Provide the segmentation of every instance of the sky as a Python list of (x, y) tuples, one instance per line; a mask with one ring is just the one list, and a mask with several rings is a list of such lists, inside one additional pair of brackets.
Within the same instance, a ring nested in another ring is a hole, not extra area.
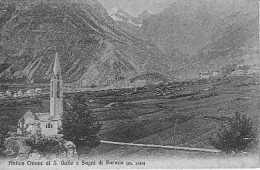
[(137, 16), (145, 10), (148, 10), (154, 13), (157, 13), (161, 11), (170, 4), (177, 0), (97, 0), (109, 11), (114, 8), (117, 8), (122, 9), (130, 14), (134, 16)]

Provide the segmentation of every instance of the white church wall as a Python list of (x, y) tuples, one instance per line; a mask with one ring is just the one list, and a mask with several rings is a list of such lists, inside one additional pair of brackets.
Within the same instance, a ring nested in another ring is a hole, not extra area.
[[(53, 122), (41, 122), (40, 128), (41, 126), (41, 132), (42, 134), (47, 136), (56, 135), (58, 132), (58, 126), (57, 121), (53, 121)], [(48, 124), (49, 123), (52, 125), (52, 128), (46, 128), (46, 124), (47, 126)]]

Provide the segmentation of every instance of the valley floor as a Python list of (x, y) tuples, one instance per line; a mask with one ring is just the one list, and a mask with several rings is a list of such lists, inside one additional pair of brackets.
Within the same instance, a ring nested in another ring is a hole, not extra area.
[[(260, 96), (259, 89), (259, 76), (256, 74), (222, 77), (210, 80), (202, 80), (182, 82), (146, 88), (142, 88), (136, 91), (132, 89), (127, 89), (93, 92), (84, 92), (89, 99), (89, 108), (93, 110), (93, 114), (97, 115), (98, 119), (102, 124), (100, 135), (101, 140), (107, 141), (128, 143), (141, 144), (146, 144), (198, 148), (215, 149), (210, 144), (209, 139), (214, 136), (220, 127), (226, 124), (228, 120), (234, 116), (236, 112), (246, 115), (252, 119), (255, 128), (259, 129)], [(103, 143), (101, 145), (93, 149), (87, 157), (96, 158), (107, 158), (134, 159), (138, 158), (151, 160), (156, 159), (164, 160), (168, 158), (199, 159), (197, 158), (207, 159), (211, 158), (224, 160), (227, 156), (222, 153), (213, 153), (157, 148), (118, 145)], [(29, 107), (29, 105), (23, 108), (17, 107), (5, 111), (1, 109), (1, 116), (12, 116), (12, 125), (16, 125), (16, 123)], [(48, 111), (49, 105), (49, 101), (43, 99), (42, 105), (35, 104), (29, 108), (39, 111)], [(216, 162), (213, 167), (217, 167)]]
[[(238, 112), (246, 115), (252, 119), (255, 127), (259, 130), (259, 117), (260, 105), (259, 80), (258, 75), (245, 75), (225, 77), (209, 81), (196, 81), (187, 85), (182, 85), (181, 90), (174, 92), (168, 95), (146, 98), (138, 100), (132, 99), (118, 106), (95, 110), (103, 126), (100, 134), (102, 140), (107, 140), (117, 142), (123, 142), (141, 144), (150, 144), (168, 146), (177, 146), (213, 149), (209, 141), (210, 138), (216, 134), (219, 128)], [(206, 153), (200, 152), (180, 151), (168, 149), (152, 148), (129, 146), (117, 146), (103, 143), (97, 148), (92, 151), (91, 156), (109, 156), (122, 158), (129, 157), (155, 158), (160, 157), (188, 157), (193, 158), (222, 157), (223, 153)]]

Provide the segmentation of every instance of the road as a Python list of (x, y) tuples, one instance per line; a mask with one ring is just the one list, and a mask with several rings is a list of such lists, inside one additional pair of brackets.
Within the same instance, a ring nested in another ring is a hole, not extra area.
[(185, 147), (171, 146), (158, 145), (146, 144), (141, 144), (127, 143), (119, 142), (105, 141), (101, 140), (100, 142), (106, 144), (112, 144), (116, 145), (131, 146), (145, 147), (156, 148), (162, 148), (166, 149), (181, 150), (192, 151), (203, 152), (218, 153), (222, 151), (215, 149), (198, 148)]

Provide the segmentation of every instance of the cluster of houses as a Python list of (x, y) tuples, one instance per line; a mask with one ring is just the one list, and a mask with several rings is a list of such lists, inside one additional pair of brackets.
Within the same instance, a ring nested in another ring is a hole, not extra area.
[(223, 70), (215, 71), (200, 72), (198, 73), (199, 75), (199, 79), (210, 79), (215, 77), (224, 76), (228, 74), (233, 75), (241, 75), (246, 74), (251, 72), (250, 68), (253, 69), (258, 70), (258, 67), (254, 68), (256, 67), (251, 67), (248, 65), (241, 64), (239, 65), (231, 66), (231, 67), (227, 73), (223, 72)]
[(209, 79), (213, 77), (216, 77), (220, 75), (219, 71), (214, 71), (210, 72), (199, 72), (199, 79)]
[(40, 88), (36, 88), (34, 89), (29, 89), (25, 91), (21, 90), (17, 91), (8, 90), (5, 92), (0, 92), (0, 98), (12, 98), (27, 97), (31, 97), (43, 94), (42, 89)]
[(238, 75), (250, 74), (252, 72), (258, 72), (259, 67), (257, 66), (251, 66), (247, 64), (241, 63), (243, 64), (233, 64), (231, 65), (229, 64), (221, 69), (222, 70), (215, 71), (211, 71), (201, 72), (197, 73), (199, 74), (199, 79), (208, 79), (221, 76), (233, 75), (237, 76)]

